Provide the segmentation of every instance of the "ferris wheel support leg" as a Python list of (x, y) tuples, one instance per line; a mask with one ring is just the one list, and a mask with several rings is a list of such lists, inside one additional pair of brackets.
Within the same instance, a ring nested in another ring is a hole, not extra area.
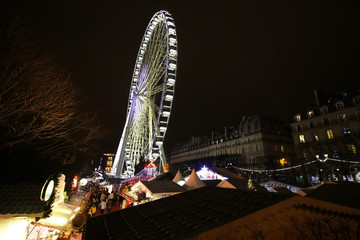
[(160, 147), (160, 155), (163, 169), (164, 169), (164, 165), (167, 164), (166, 159), (165, 152), (162, 144)]

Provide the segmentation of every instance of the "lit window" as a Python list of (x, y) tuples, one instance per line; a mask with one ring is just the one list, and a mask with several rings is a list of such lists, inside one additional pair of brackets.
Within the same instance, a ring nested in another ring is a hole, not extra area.
[(309, 111), (308, 113), (308, 117), (311, 118), (315, 117), (314, 116), (314, 111)]
[(350, 128), (348, 127), (343, 127), (344, 135), (350, 135)]
[(347, 146), (349, 151), (353, 153), (355, 156), (356, 152), (356, 148), (355, 145), (349, 144)]
[(333, 133), (334, 132), (330, 129), (326, 131), (327, 133), (328, 140), (329, 139), (334, 139)]
[(281, 152), (284, 152), (284, 146), (281, 146)]
[(299, 139), (300, 143), (305, 143), (305, 139), (304, 135), (299, 135)]
[(314, 137), (314, 141), (319, 142), (319, 136), (315, 134)]
[(323, 115), (328, 113), (328, 107), (327, 106), (322, 106), (320, 109), (322, 115), (323, 113)]
[(330, 122), (329, 118), (324, 118), (323, 121), (324, 125), (329, 125), (330, 123)]
[(299, 114), (295, 116), (296, 121), (301, 121), (301, 115)]
[(309, 127), (311, 128), (315, 128), (315, 122), (309, 122)]
[(282, 167), (283, 166), (287, 164), (287, 162), (285, 158), (284, 158), (280, 159), (279, 161)]
[(340, 121), (345, 121), (346, 119), (346, 114), (344, 113), (338, 115)]
[(300, 124), (296, 126), (297, 131), (302, 131), (303, 129), (301, 124)]
[(335, 105), (337, 110), (345, 109), (344, 108), (344, 103), (341, 101), (337, 102)]

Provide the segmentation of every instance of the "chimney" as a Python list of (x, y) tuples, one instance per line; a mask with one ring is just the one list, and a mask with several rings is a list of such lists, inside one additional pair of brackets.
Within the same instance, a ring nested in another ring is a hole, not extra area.
[(319, 108), (320, 106), (320, 105), (318, 93), (317, 89), (314, 89), (314, 93), (316, 104)]
[(214, 131), (212, 131), (212, 141), (214, 141)]
[(225, 125), (225, 140), (227, 137), (227, 127)]

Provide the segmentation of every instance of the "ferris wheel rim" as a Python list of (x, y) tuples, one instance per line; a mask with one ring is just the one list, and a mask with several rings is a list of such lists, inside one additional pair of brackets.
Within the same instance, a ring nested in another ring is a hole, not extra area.
[[(123, 162), (128, 169), (128, 163), (134, 164), (131, 159), (128, 162), (128, 154), (133, 160), (136, 156), (140, 156), (140, 150), (145, 151), (146, 145), (133, 146), (136, 144), (132, 144), (131, 149), (126, 150), (131, 138), (140, 141), (146, 138), (140, 139), (137, 130), (148, 135), (148, 148), (147, 157), (155, 159), (162, 154), (165, 162), (165, 154), (162, 147), (166, 133), (172, 107), (175, 88), (177, 61), (177, 40), (175, 24), (171, 14), (166, 11), (162, 10), (155, 13), (149, 22), (142, 38), (136, 59), (132, 77), (127, 107), (127, 115), (124, 130), (119, 145), (114, 164), (120, 160), (120, 164), (116, 168), (120, 165), (121, 170), (113, 169), (111, 174), (118, 173), (122, 174)], [(144, 114), (144, 119), (140, 113), (140, 125), (147, 121), (149, 130), (140, 130), (133, 127), (133, 116), (137, 114), (137, 111), (144, 111), (145, 108), (150, 111)], [(147, 100), (140, 102), (139, 97), (140, 89), (149, 92)], [(137, 104), (141, 105), (147, 103), (148, 106), (138, 110)], [(148, 68), (154, 72), (155, 76), (148, 76)], [(153, 58), (152, 54), (157, 54), (161, 59)], [(121, 152), (122, 157), (118, 155), (120, 148)], [(136, 135), (129, 131), (135, 131)], [(140, 76), (145, 73), (145, 77)], [(148, 89), (147, 85), (152, 85)], [(159, 79), (156, 74), (160, 75)]]
[[(139, 61), (139, 57), (141, 57), (141, 47), (143, 44), (149, 28), (157, 17), (160, 15), (164, 16), (163, 17), (166, 29), (166, 37), (167, 43), (166, 48), (167, 51), (165, 72), (163, 84), (163, 90), (161, 96), (161, 103), (159, 107), (160, 108), (155, 127), (153, 133), (153, 138), (152, 142), (154, 143), (156, 136), (156, 131), (158, 127), (160, 120), (160, 115), (161, 117), (160, 111), (163, 112), (163, 107), (165, 92), (165, 88), (167, 83), (169, 79), (168, 73), (169, 61), (169, 52), (170, 48), (169, 43), (169, 27), (168, 23), (172, 21), (173, 29), (175, 30), (175, 26), (174, 21), (170, 13), (164, 10), (160, 10), (153, 15), (147, 26), (144, 34), (142, 38), (136, 59), (131, 82), (132, 84), (134, 83), (134, 79), (136, 79), (136, 73), (135, 75), (136, 70), (141, 70), (136, 68), (137, 65)], [(129, 111), (133, 98), (131, 95), (132, 87), (131, 85), (128, 103), (128, 111)], [(176, 30), (174, 33), (173, 35), (175, 38), (176, 45), (173, 48), (177, 51), (177, 39)], [(172, 105), (172, 101), (171, 99), (169, 113), (169, 118), (171, 114)], [(177, 54), (176, 52), (176, 54), (174, 61), (176, 66), (177, 64)], [(174, 82), (176, 79), (176, 71), (175, 69), (174, 76)]]

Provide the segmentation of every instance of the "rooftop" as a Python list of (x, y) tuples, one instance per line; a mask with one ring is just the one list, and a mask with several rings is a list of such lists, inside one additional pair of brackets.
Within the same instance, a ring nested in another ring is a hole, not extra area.
[(308, 197), (320, 200), (326, 201), (337, 204), (354, 208), (360, 209), (360, 184), (356, 183), (348, 182), (340, 182), (335, 184), (333, 183), (329, 184), (329, 183), (324, 184), (306, 195)]
[(203, 187), (197, 189), (140, 205), (90, 219), (84, 229), (83, 236), (83, 240), (124, 239), (184, 239), (201, 233), (217, 227), (244, 216), (262, 209), (289, 198), (291, 195), (278, 194), (272, 193), (261, 193), (222, 188), (210, 187)]
[(186, 190), (186, 189), (171, 181), (141, 181), (141, 183), (153, 193), (172, 193), (185, 192)]
[(39, 184), (24, 183), (22, 184), (9, 184), (3, 185), (5, 184), (0, 184), (0, 214), (35, 214), (40, 213), (44, 211), (47, 203), (40, 200), (40, 194), (42, 189), (43, 183)]

